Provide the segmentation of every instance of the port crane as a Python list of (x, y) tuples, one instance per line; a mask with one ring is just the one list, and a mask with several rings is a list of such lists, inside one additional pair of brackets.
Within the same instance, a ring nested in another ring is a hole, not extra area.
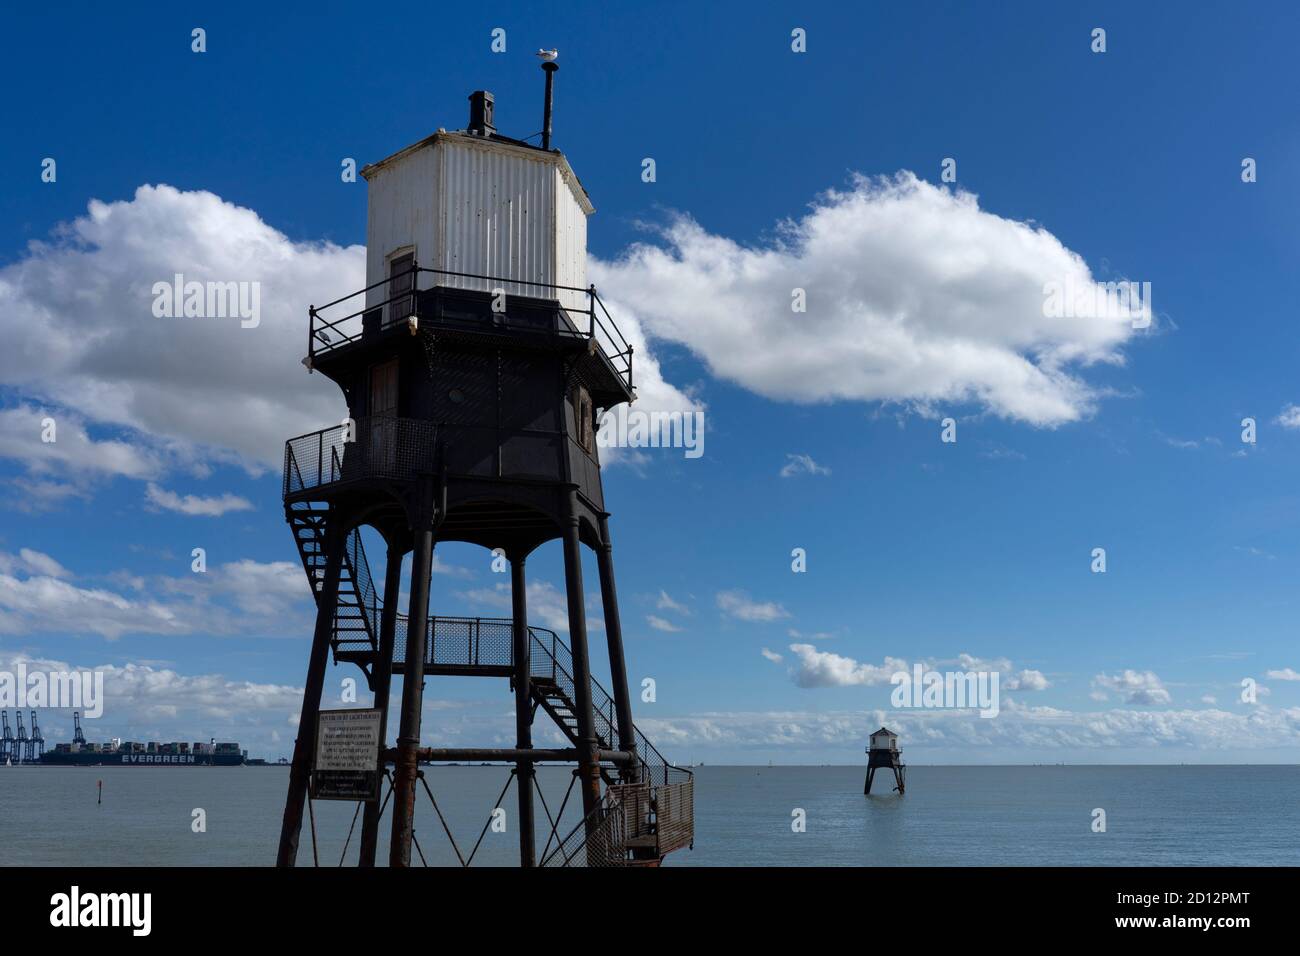
[(74, 743), (79, 744), (84, 746), (87, 742), (81, 725), (79, 712), (74, 711), (73, 715), (74, 723)]
[(31, 710), (31, 734), (27, 744), (27, 763), (37, 763), (44, 751), (44, 738), (38, 724), (36, 710)]
[(17, 735), (13, 744), (14, 756), (17, 758), (15, 762), (21, 764), (28, 748), (28, 739), (26, 730), (23, 723), (21, 711), (16, 711)]
[(9, 724), (7, 711), (0, 711), (0, 727), (2, 727), (2, 736), (0, 736), (0, 760), (9, 759), (15, 754), (16, 748), (16, 742), (11, 728)]

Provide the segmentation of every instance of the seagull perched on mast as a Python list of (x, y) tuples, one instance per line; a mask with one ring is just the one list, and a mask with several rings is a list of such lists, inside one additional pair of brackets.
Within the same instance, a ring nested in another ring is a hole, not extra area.
[(553, 49), (547, 50), (543, 49), (539, 49), (536, 54), (541, 59), (546, 62), (552, 62), (556, 60), (558, 55), (558, 49)]

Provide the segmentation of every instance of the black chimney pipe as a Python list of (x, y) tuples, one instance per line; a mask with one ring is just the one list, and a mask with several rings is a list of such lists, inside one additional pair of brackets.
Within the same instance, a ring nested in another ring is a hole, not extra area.
[(479, 90), (469, 95), (470, 109), (468, 131), (481, 135), (487, 135), (495, 132), (494, 117), (494, 98), (491, 92)]
[(553, 94), (554, 73), (559, 69), (558, 63), (551, 61), (545, 61), (540, 65), (545, 73), (544, 118), (542, 137), (542, 148), (548, 151), (551, 147)]

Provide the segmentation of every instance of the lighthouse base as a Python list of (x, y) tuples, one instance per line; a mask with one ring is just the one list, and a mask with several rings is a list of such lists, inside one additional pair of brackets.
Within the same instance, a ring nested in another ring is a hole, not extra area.
[(896, 782), (895, 790), (902, 796), (905, 792), (905, 776), (906, 766), (902, 763), (898, 751), (869, 752), (869, 762), (864, 785), (864, 795), (870, 795), (876, 771), (883, 768), (891, 770)]

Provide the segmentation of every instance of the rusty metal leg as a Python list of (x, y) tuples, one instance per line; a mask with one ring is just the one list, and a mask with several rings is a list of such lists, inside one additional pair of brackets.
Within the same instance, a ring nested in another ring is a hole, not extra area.
[(594, 824), (593, 813), (600, 801), (599, 745), (596, 737), (587, 638), (576, 492), (571, 489), (568, 493), (563, 538), (564, 561), (572, 659), (579, 758), (579, 773), (584, 815), (589, 820), (589, 827)]
[[(383, 752), (387, 747), (387, 718), (390, 700), (396, 622), (398, 610), (403, 552), (390, 546), (387, 551), (383, 610), (381, 615), (378, 654), (372, 670), (374, 688), (374, 707), (380, 711), (380, 753), (377, 768), (381, 778), (384, 770)], [(378, 833), (382, 801), (366, 802), (364, 809), (358, 866), (374, 867), (377, 853)]]
[[(516, 747), (522, 750), (532, 748), (531, 722), (532, 716), (530, 681), (530, 651), (531, 641), (527, 624), (525, 557), (517, 554), (511, 561), (512, 605), (512, 625), (516, 722)], [(535, 867), (535, 834), (533, 792), (534, 765), (532, 760), (516, 760), (516, 782), (518, 791), (520, 858), (521, 867)]]
[[(601, 516), (600, 523), (601, 546), (597, 553), (600, 584), (613, 690), (617, 717), (619, 749), (630, 752), (636, 751), (635, 730), (632, 719), (625, 659), (612, 559), (612, 549), (607, 516)], [(624, 773), (631, 783), (639, 780), (639, 765), (634, 761)]]
[(422, 529), (415, 533), (407, 633), (402, 705), (395, 768), (390, 867), (409, 867), (413, 825), (413, 815), (418, 767), (417, 752), (419, 745), (431, 567), (433, 547), (433, 529)]
[(324, 676), (337, 608), (337, 600), (345, 537), (327, 518), (324, 542), (326, 561), (320, 590), (316, 596), (318, 608), (295, 744), (277, 858), (277, 867), (294, 867), (296, 863), (304, 807), (312, 762)]

